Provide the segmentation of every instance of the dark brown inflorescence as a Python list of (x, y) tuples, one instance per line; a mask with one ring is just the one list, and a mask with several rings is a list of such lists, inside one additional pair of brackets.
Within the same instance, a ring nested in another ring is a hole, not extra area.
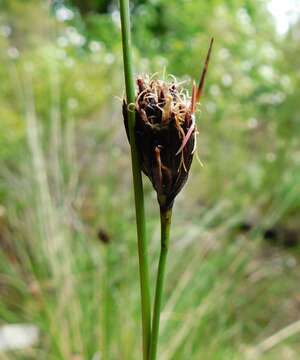
[[(187, 179), (193, 156), (195, 141), (195, 127), (194, 116), (191, 112), (188, 102), (185, 98), (184, 94), (179, 91), (175, 83), (171, 84), (160, 80), (148, 80), (140, 78), (137, 80), (138, 88), (138, 93), (135, 106), (136, 116), (136, 123), (135, 127), (136, 143), (140, 158), (140, 162), (142, 170), (150, 179), (157, 193), (159, 204), (163, 207), (171, 207), (174, 199), (185, 183)], [(126, 128), (128, 128), (127, 123), (127, 107), (124, 102), (124, 115)]]
[[(195, 114), (196, 104), (199, 100), (203, 87), (205, 75), (207, 68), (212, 44), (212, 40), (198, 89), (193, 84), (193, 92), (190, 98), (184, 90), (180, 89), (175, 81), (169, 82), (156, 79), (138, 77), (137, 82), (138, 91), (134, 108), (136, 115), (135, 130), (136, 144), (140, 160), (141, 169), (150, 179), (156, 192), (161, 209), (166, 210), (172, 208), (175, 197), (183, 187), (187, 180), (196, 145), (196, 135)], [(126, 130), (129, 139), (128, 122), (128, 106), (124, 100), (123, 107), (123, 113)]]

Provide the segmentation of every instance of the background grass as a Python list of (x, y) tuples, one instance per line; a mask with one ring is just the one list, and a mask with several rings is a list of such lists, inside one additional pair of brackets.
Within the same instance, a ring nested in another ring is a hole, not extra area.
[[(38, 326), (40, 333), (39, 343), (25, 351), (0, 353), (2, 359), (139, 359), (141, 352), (138, 268), (129, 151), (120, 111), (123, 92), (122, 60), (117, 7), (115, 1), (90, 1), (78, 6), (78, 2), (54, 2), (50, 8), (40, 1), (12, 1), (0, 3), (0, 242), (1, 246), (0, 313), (2, 323), (29, 323)], [(285, 35), (278, 35), (264, 1), (178, 1), (171, 3), (161, 0), (133, 2), (133, 27), (136, 67), (140, 71), (175, 73), (182, 80), (198, 77), (210, 37), (214, 34), (216, 41), (204, 99), (198, 117), (199, 139), (198, 149), (204, 168), (194, 161), (189, 182), (175, 204), (165, 300), (163, 306), (160, 345), (160, 359), (297, 359), (299, 351), (299, 209), (300, 205), (299, 108), (299, 24), (295, 23)], [(151, 275), (154, 280), (159, 248), (158, 211), (151, 186), (145, 178)]]

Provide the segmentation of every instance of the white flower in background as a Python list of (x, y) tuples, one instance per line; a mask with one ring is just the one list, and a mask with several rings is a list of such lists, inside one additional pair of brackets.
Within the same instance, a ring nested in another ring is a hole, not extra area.
[(275, 81), (275, 74), (274, 70), (271, 66), (267, 65), (263, 65), (259, 67), (258, 71), (260, 75), (264, 78), (264, 80), (272, 82), (273, 81)]
[(229, 87), (232, 84), (233, 80), (231, 75), (229, 74), (224, 74), (222, 77), (222, 82), (225, 87)]
[(288, 31), (289, 27), (297, 22), (300, 17), (300, 0), (271, 0), (268, 4), (268, 8), (274, 17), (276, 22), (277, 29), (280, 34), (284, 34)]
[(75, 46), (80, 47), (84, 45), (86, 41), (86, 39), (83, 35), (78, 32), (76, 28), (72, 27), (68, 27), (66, 30), (66, 34), (70, 43)]
[(71, 20), (73, 19), (74, 15), (73, 11), (68, 8), (64, 6), (60, 6), (56, 11), (56, 17), (58, 21), (62, 22), (66, 21)]
[(27, 324), (7, 324), (0, 327), (0, 351), (16, 350), (20, 350), (24, 349), (29, 348), (36, 344), (38, 340), (39, 336), (39, 332), (37, 327), (33, 325)]
[(99, 52), (102, 48), (103, 47), (101, 43), (98, 41), (94, 41), (94, 40), (89, 43), (89, 48), (91, 52), (96, 53), (94, 52)]

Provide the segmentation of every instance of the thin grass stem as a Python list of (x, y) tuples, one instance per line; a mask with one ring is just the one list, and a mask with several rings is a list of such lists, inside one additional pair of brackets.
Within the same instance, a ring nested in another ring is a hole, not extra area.
[(155, 297), (153, 316), (152, 325), (152, 332), (150, 350), (150, 360), (155, 360), (157, 355), (158, 339), (159, 332), (160, 316), (165, 274), (167, 256), (168, 252), (170, 235), (170, 230), (172, 213), (172, 209), (166, 210), (160, 210), (161, 228), (161, 249), (158, 268), (156, 284)]
[(136, 145), (134, 130), (135, 126), (135, 111), (129, 110), (131, 104), (135, 103), (135, 91), (132, 62), (131, 41), (130, 25), (129, 0), (120, 0), (120, 7), (121, 25), (123, 52), (124, 68), (127, 101), (128, 107), (128, 122), (130, 143), (132, 164), (132, 171), (135, 201), (136, 221), (137, 231), (139, 262), (140, 280), (141, 296), (142, 318), (143, 352), (143, 359), (147, 360), (149, 351), (151, 332), (151, 311), (150, 292), (149, 279), (148, 260), (146, 234), (144, 200), (142, 180), (141, 172)]

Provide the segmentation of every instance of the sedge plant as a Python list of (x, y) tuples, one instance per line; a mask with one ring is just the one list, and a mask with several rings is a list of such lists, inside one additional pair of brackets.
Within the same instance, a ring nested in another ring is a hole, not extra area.
[[(136, 78), (137, 91), (135, 91), (132, 63), (130, 31), (129, 0), (120, 0), (120, 6), (122, 33), (124, 68), (126, 88), (126, 98), (123, 103), (123, 116), (127, 135), (131, 148), (131, 152), (137, 226), (142, 304), (143, 342), (143, 351), (144, 359), (155, 360), (157, 356), (157, 351), (161, 308), (168, 250), (169, 246), (172, 211), (175, 198), (186, 183), (196, 148), (196, 138), (197, 132), (195, 118), (196, 107), (201, 98), (213, 43), (213, 39), (211, 40), (205, 63), (198, 86), (193, 83), (191, 96), (176, 83), (175, 79), (169, 82), (147, 76)], [(141, 171), (149, 178), (156, 192), (160, 211), (161, 233), (161, 246), (156, 283), (152, 323), (148, 322), (151, 315), (147, 252), (145, 234), (145, 216)]]

